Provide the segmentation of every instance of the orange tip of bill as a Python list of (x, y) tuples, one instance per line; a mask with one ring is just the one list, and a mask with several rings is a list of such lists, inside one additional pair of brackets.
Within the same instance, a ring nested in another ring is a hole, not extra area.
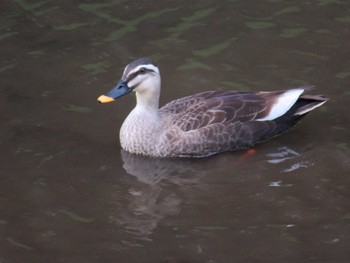
[(112, 98), (104, 95), (100, 95), (102, 96), (98, 97), (97, 101), (101, 103), (107, 103), (112, 102), (115, 100)]

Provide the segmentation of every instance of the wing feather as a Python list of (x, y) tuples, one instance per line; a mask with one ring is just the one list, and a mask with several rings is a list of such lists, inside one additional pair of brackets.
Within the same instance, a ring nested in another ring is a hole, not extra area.
[(161, 114), (167, 115), (171, 115), (172, 125), (179, 127), (183, 131), (197, 130), (214, 124), (234, 123), (238, 121), (243, 122), (253, 120), (262, 113), (268, 109), (266, 96), (262, 96), (258, 93), (233, 91), (212, 91), (197, 94), (192, 96), (186, 97), (170, 102), (160, 109)]

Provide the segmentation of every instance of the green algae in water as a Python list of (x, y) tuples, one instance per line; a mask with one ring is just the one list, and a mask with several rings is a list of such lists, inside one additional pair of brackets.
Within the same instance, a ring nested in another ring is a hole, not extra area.
[(88, 25), (87, 23), (74, 23), (65, 25), (58, 26), (54, 26), (54, 29), (57, 30), (67, 31), (72, 30)]
[(27, 11), (32, 12), (37, 11), (35, 10), (41, 7), (48, 2), (46, 1), (32, 1), (18, 0), (14, 0), (14, 2), (20, 6), (22, 8)]
[(244, 84), (239, 82), (231, 81), (223, 81), (220, 83), (226, 86), (228, 86), (234, 89), (241, 90), (249, 90), (249, 88)]
[(345, 142), (341, 143), (339, 143), (336, 145), (337, 147), (338, 148), (345, 152), (345, 153), (350, 154), (350, 149), (347, 143)]
[(339, 72), (341, 73), (337, 73), (336, 76), (337, 78), (342, 79), (346, 78), (350, 76), (350, 72)]
[(83, 217), (73, 212), (69, 211), (65, 209), (61, 209), (57, 211), (65, 215), (66, 215), (73, 220), (81, 223), (91, 223), (95, 221), (93, 218), (89, 218)]
[(340, 130), (341, 131), (346, 130), (346, 128), (341, 126), (332, 126), (331, 128), (336, 130)]
[(303, 28), (291, 28), (287, 29), (284, 29), (280, 35), (281, 37), (288, 38), (293, 38), (298, 36), (307, 31), (307, 29)]
[[(49, 155), (42, 158), (38, 166), (38, 168), (45, 164), (45, 163), (50, 161), (57, 157), (58, 156), (65, 154), (65, 153), (69, 151), (67, 150), (63, 150), (54, 154)], [(34, 156), (42, 156), (45, 154), (40, 152), (39, 153), (35, 153)]]
[(53, 91), (51, 90), (47, 90), (43, 91), (41, 95), (44, 97), (47, 97), (53, 93)]
[(172, 33), (171, 35), (165, 38), (165, 40), (169, 40), (176, 41), (181, 34), (187, 31), (195, 26), (201, 25), (203, 25), (197, 21), (201, 20), (203, 18), (207, 17), (213, 13), (219, 7), (213, 7), (205, 9), (199, 10), (195, 12), (191, 15), (186, 17), (181, 18), (182, 22), (175, 26), (168, 29), (167, 28), (167, 32)]
[(14, 2), (18, 5), (24, 10), (34, 14), (40, 14), (41, 12), (41, 11), (37, 9), (39, 9), (49, 1), (32, 1), (18, 0), (14, 0)]
[(319, 6), (331, 4), (343, 4), (346, 2), (339, 0), (318, 0), (319, 3), (318, 4)]
[(37, 179), (37, 180), (33, 182), (33, 184), (38, 186), (45, 187), (48, 185), (47, 180), (46, 178), (41, 178)]
[(329, 60), (329, 57), (327, 56), (320, 55), (318, 54), (305, 52), (297, 50), (292, 50), (291, 53), (293, 53), (297, 55), (305, 56), (309, 56), (320, 60), (325, 61)]
[(199, 62), (194, 59), (186, 59), (186, 63), (182, 65), (177, 67), (177, 69), (182, 70), (202, 69), (208, 70), (208, 71), (213, 69), (209, 66), (203, 63)]
[(262, 21), (250, 21), (252, 22), (247, 22), (245, 23), (247, 27), (251, 28), (249, 29), (258, 30), (263, 29), (270, 28), (275, 26), (275, 23)]
[(312, 67), (305, 67), (302, 71), (303, 73), (307, 73), (311, 72), (316, 68)]
[(316, 33), (323, 34), (327, 34), (332, 33), (332, 31), (328, 29), (320, 29), (316, 30)]
[(116, 4), (117, 3), (107, 3), (99, 4), (101, 3), (97, 4), (83, 4), (79, 5), (79, 8), (84, 11), (89, 12), (100, 18), (101, 18), (109, 22), (117, 23), (121, 25), (127, 25), (127, 21), (122, 20), (117, 17), (113, 17), (111, 14), (98, 10), (105, 7), (110, 7)]
[(227, 71), (237, 71), (238, 69), (237, 67), (230, 64), (224, 63), (222, 63), (221, 66)]
[(103, 41), (100, 43), (107, 42), (111, 42), (115, 41), (119, 39), (128, 33), (129, 33), (133, 32), (137, 30), (136, 24), (134, 23), (130, 23), (130, 24), (117, 30), (112, 32), (106, 37), (101, 39)]
[(341, 217), (341, 219), (346, 220), (350, 220), (350, 213), (349, 213), (345, 214), (345, 215)]
[(286, 7), (276, 12), (275, 15), (281, 15), (294, 12), (299, 12), (300, 10), (300, 8), (296, 6), (290, 6)]
[[(123, 37), (128, 33), (133, 32), (138, 30), (137, 26), (144, 21), (148, 19), (155, 18), (168, 12), (172, 12), (179, 9), (177, 8), (173, 8), (165, 9), (158, 11), (150, 12), (142, 16), (135, 19), (129, 20), (123, 20), (101, 11), (97, 11), (98, 8), (96, 6), (87, 4), (83, 4), (79, 7), (86, 11), (92, 12), (93, 14), (110, 22), (116, 23), (122, 26), (118, 29), (109, 33), (106, 37), (98, 38), (93, 39), (91, 45), (95, 46), (100, 45), (107, 42), (112, 42), (117, 40)], [(98, 7), (104, 6), (104, 4), (97, 4)]]
[(38, 51), (31, 51), (26, 53), (31, 56), (36, 58), (44, 54), (45, 52), (41, 50), (36, 50)]
[(112, 22), (122, 24), (120, 25), (125, 25), (128, 24), (124, 21), (116, 17), (114, 17), (110, 14), (102, 11), (99, 9), (108, 8), (109, 8), (116, 5), (121, 3), (125, 1), (123, 0), (111, 0), (107, 3), (96, 3), (86, 4), (88, 3), (81, 4), (80, 3), (79, 8), (84, 11), (89, 12), (100, 18), (107, 20), (108, 22)]
[(54, 156), (52, 155), (48, 155), (50, 156), (47, 156), (41, 159), (41, 160), (38, 166), (39, 167), (43, 166), (45, 163), (54, 159)]
[(0, 41), (4, 41), (3, 40), (12, 36), (20, 34), (17, 32), (6, 32), (8, 33), (1, 34), (0, 37)]
[(241, 14), (240, 17), (247, 19), (245, 20), (250, 20), (265, 21), (270, 20), (274, 18), (273, 16), (259, 17), (261, 16), (257, 17), (251, 16)]
[[(61, 7), (57, 6), (49, 7), (45, 9), (44, 5), (45, 5), (51, 2), (49, 1), (42, 1), (24, 0), (16, 0), (12, 1), (15, 2), (18, 7), (26, 12), (28, 12), (35, 16), (39, 16), (49, 12), (56, 9), (58, 9)], [(40, 19), (33, 18), (29, 19), (37, 26), (42, 28), (46, 25), (42, 23), (38, 20)]]
[(85, 11), (94, 12), (94, 13), (98, 12), (98, 10), (103, 8), (110, 7), (114, 6), (123, 2), (125, 1), (123, 0), (111, 0), (107, 3), (97, 3), (85, 4), (87, 3), (81, 4), (80, 3), (79, 8)]
[(147, 20), (152, 18), (156, 18), (166, 13), (171, 12), (172, 12), (178, 9), (179, 8), (167, 8), (169, 9), (164, 9), (159, 11), (155, 11), (147, 13), (144, 15), (135, 19), (127, 21), (128, 20), (124, 21), (124, 27), (121, 28), (115, 31), (110, 33), (107, 37), (101, 39), (102, 42), (111, 42), (115, 41), (119, 39), (128, 33), (136, 31), (138, 29), (137, 26), (141, 23)]
[(14, 68), (16, 66), (17, 66), (18, 63), (14, 63), (12, 64), (6, 65), (0, 68), (0, 73), (1, 73), (7, 70)]
[(12, 245), (16, 246), (16, 247), (31, 251), (32, 249), (33, 251), (33, 248), (16, 240), (12, 238), (6, 238), (7, 241)]
[(347, 16), (343, 17), (335, 18), (336, 21), (344, 23), (350, 23), (350, 16)]
[(332, 181), (328, 178), (321, 178), (320, 181), (324, 183), (328, 183)]
[(222, 51), (228, 47), (229, 47), (233, 40), (237, 39), (235, 38), (231, 38), (223, 42), (212, 46), (206, 49), (199, 50), (197, 51), (193, 51), (193, 54), (197, 56), (206, 57), (210, 57), (208, 56), (214, 55), (221, 52)]
[(219, 6), (217, 6), (209, 8), (205, 9), (204, 9), (197, 11), (191, 16), (183, 18), (182, 19), (186, 22), (193, 22), (198, 20), (202, 18), (204, 18), (212, 14), (218, 7)]

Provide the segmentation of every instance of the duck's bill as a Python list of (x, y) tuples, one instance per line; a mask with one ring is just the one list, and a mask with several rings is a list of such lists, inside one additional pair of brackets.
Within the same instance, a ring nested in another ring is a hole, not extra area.
[(132, 91), (132, 88), (129, 87), (125, 81), (121, 80), (121, 82), (120, 80), (114, 89), (113, 89), (105, 95), (101, 95), (97, 100), (98, 102), (103, 103), (107, 103), (115, 101), (115, 99), (127, 94)]
[(98, 97), (97, 101), (101, 103), (107, 103), (115, 101), (115, 99), (107, 96), (105, 95), (100, 95), (102, 96)]

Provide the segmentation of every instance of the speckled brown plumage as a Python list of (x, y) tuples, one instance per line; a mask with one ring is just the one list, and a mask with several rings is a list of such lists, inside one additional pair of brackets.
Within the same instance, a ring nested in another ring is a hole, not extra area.
[(220, 152), (237, 150), (249, 147), (255, 144), (266, 140), (286, 131), (300, 119), (305, 115), (293, 115), (299, 107), (314, 103), (324, 102), (325, 98), (321, 96), (308, 96), (305, 99), (302, 95), (293, 108), (284, 115), (274, 120), (266, 121), (257, 121), (266, 115), (278, 96), (284, 92), (250, 92), (228, 91), (211, 91), (198, 94), (173, 101), (162, 107), (159, 111), (164, 118), (171, 120), (168, 126), (173, 127), (168, 133), (169, 143), (178, 147), (173, 147), (171, 155), (178, 156), (191, 156), (200, 157), (214, 154)]

